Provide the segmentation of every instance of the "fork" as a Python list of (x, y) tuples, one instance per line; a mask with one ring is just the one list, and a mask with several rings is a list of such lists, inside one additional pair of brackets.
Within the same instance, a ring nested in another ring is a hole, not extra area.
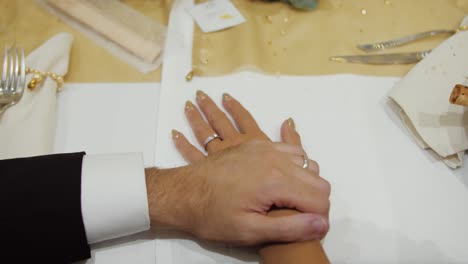
[(4, 49), (4, 56), (2, 73), (2, 77), (0, 87), (0, 115), (8, 108), (14, 105), (19, 102), (23, 95), (25, 87), (25, 75), (26, 68), (24, 54), (24, 50), (13, 45), (9, 50), (6, 46)]

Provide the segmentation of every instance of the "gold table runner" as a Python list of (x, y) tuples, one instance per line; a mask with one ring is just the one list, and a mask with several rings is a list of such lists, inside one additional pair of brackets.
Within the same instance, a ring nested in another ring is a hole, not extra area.
[[(68, 82), (159, 82), (161, 77), (161, 67), (156, 71), (147, 74), (143, 74), (114, 56), (101, 47), (84, 35), (61, 21), (47, 12), (34, 0), (0, 0), (0, 10), (4, 13), (9, 13), (11, 18), (16, 10), (13, 21), (16, 32), (13, 32), (13, 27), (7, 32), (1, 32), (0, 39), (0, 43), (12, 43), (16, 34), (16, 41), (26, 49), (24, 50), (28, 53), (37, 47), (47, 39), (60, 32), (70, 32), (75, 38), (72, 49), (70, 61), (70, 68), (65, 80)], [(172, 0), (121, 0), (126, 4), (165, 25), (167, 25), (169, 11), (171, 6)]]
[[(338, 0), (321, 0), (317, 10), (309, 12), (295, 10), (282, 3), (267, 3), (259, 1), (232, 0), (248, 21), (237, 27), (219, 32), (203, 34), (196, 25), (194, 34), (193, 59), (195, 74), (209, 76), (225, 74), (242, 69), (253, 69), (275, 74), (311, 75), (349, 73), (388, 76), (403, 76), (413, 65), (374, 66), (331, 62), (327, 60), (330, 55), (362, 54), (354, 46), (359, 43), (379, 41), (433, 29), (449, 29), (457, 27), (464, 15), (468, 13), (468, 0), (362, 0), (358, 1)], [(112, 55), (88, 38), (49, 14), (33, 0), (0, 0), (0, 8), (5, 13), (10, 13), (10, 16), (3, 16), (3, 20), (10, 17), (15, 4), (18, 14), (14, 20), (17, 41), (29, 52), (47, 39), (59, 32), (65, 31), (74, 34), (75, 40), (71, 55), (70, 70), (65, 80), (69, 82), (158, 82), (161, 77), (161, 69), (148, 74), (141, 73)], [(166, 25), (172, 0), (122, 0), (133, 8)], [(391, 50), (387, 52), (413, 51), (433, 48), (447, 37), (435, 37), (407, 46)], [(7, 43), (12, 41), (11, 32), (0, 32), (0, 43)]]
[[(247, 22), (234, 28), (212, 33), (203, 33), (195, 26), (193, 53), (193, 67), (195, 75), (213, 76), (226, 74), (243, 69), (260, 70), (271, 74), (314, 75), (349, 73), (383, 76), (403, 76), (413, 65), (376, 66), (333, 62), (329, 61), (329, 57), (335, 55), (351, 55), (364, 53), (355, 48), (356, 44), (387, 40), (419, 32), (437, 29), (455, 29), (468, 11), (468, 0), (362, 0), (358, 1), (348, 0), (319, 0), (319, 8), (310, 12), (296, 10), (282, 3), (268, 3), (259, 1), (239, 0), (231, 0), (246, 18)], [(441, 36), (419, 41), (414, 44), (385, 51), (392, 52), (419, 51), (435, 47), (449, 36)]]

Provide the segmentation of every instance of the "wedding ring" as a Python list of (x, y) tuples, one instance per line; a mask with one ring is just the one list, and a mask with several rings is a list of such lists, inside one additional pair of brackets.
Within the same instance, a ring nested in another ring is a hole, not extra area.
[(309, 160), (307, 155), (305, 154), (301, 156), (303, 156), (303, 164), (302, 168), (304, 169), (308, 169), (309, 167)]
[(216, 133), (214, 133), (211, 135), (205, 140), (203, 145), (204, 145), (205, 150), (207, 150), (207, 145), (214, 140), (219, 138), (220, 139), (221, 139), (219, 135)]

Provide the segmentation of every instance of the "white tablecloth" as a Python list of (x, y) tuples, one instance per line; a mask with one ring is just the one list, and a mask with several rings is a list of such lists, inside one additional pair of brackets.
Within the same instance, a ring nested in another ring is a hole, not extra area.
[[(249, 107), (267, 133), (278, 138), (280, 121), (290, 116), (294, 116), (309, 154), (320, 162), (323, 176), (332, 182), (331, 232), (324, 241), (325, 248), (333, 261), (340, 263), (378, 263), (385, 260), (389, 263), (420, 263), (430, 259), (433, 263), (458, 262), (467, 259), (466, 246), (468, 241), (467, 210), (468, 166), (453, 172), (426, 151), (420, 149), (406, 133), (398, 118), (387, 104), (386, 93), (397, 79), (345, 75), (310, 78), (286, 78), (272, 79), (246, 73), (224, 78), (197, 80), (189, 85), (206, 87), (209, 94), (219, 99), (222, 92), (227, 91), (237, 97)], [(161, 117), (159, 144), (155, 150), (156, 123), (159, 93), (159, 84), (73, 84), (67, 86), (59, 98), (56, 152), (85, 150), (89, 153), (132, 152), (143, 151), (146, 165), (153, 165), (155, 159), (169, 166), (183, 163), (170, 142), (170, 128), (175, 127), (191, 136), (183, 115), (183, 101), (193, 96), (193, 89), (181, 90), (184, 94), (172, 97), (169, 109), (160, 112), (173, 111), (167, 118)], [(91, 263), (242, 263), (234, 258), (207, 251), (193, 240), (151, 240), (153, 236), (144, 234), (96, 245)], [(250, 252), (224, 251), (228, 255), (244, 254), (255, 263), (255, 259)], [(239, 86), (228, 88), (229, 81), (233, 82), (234, 77)], [(284, 86), (293, 95), (283, 96)], [(167, 155), (154, 156), (158, 149)], [(189, 261), (181, 256), (191, 256)], [(257, 81), (249, 85), (253, 77)], [(269, 96), (261, 96), (266, 92), (270, 92)]]
[(58, 152), (65, 152), (86, 151), (90, 154), (138, 152), (144, 153), (144, 161), (146, 166), (154, 166), (154, 153), (156, 126), (160, 88), (160, 83), (128, 84), (123, 83), (103, 84), (66, 84), (58, 99), (58, 118), (54, 150)]

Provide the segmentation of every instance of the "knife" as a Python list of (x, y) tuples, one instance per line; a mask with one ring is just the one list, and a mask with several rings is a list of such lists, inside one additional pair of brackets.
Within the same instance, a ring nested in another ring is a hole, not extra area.
[(362, 55), (340, 56), (333, 56), (329, 58), (332, 61), (342, 62), (357, 63), (378, 65), (401, 64), (406, 64), (415, 63), (421, 60), (429, 54), (432, 50), (427, 50), (425, 51), (416, 52), (400, 53), (393, 53), (370, 55)]

